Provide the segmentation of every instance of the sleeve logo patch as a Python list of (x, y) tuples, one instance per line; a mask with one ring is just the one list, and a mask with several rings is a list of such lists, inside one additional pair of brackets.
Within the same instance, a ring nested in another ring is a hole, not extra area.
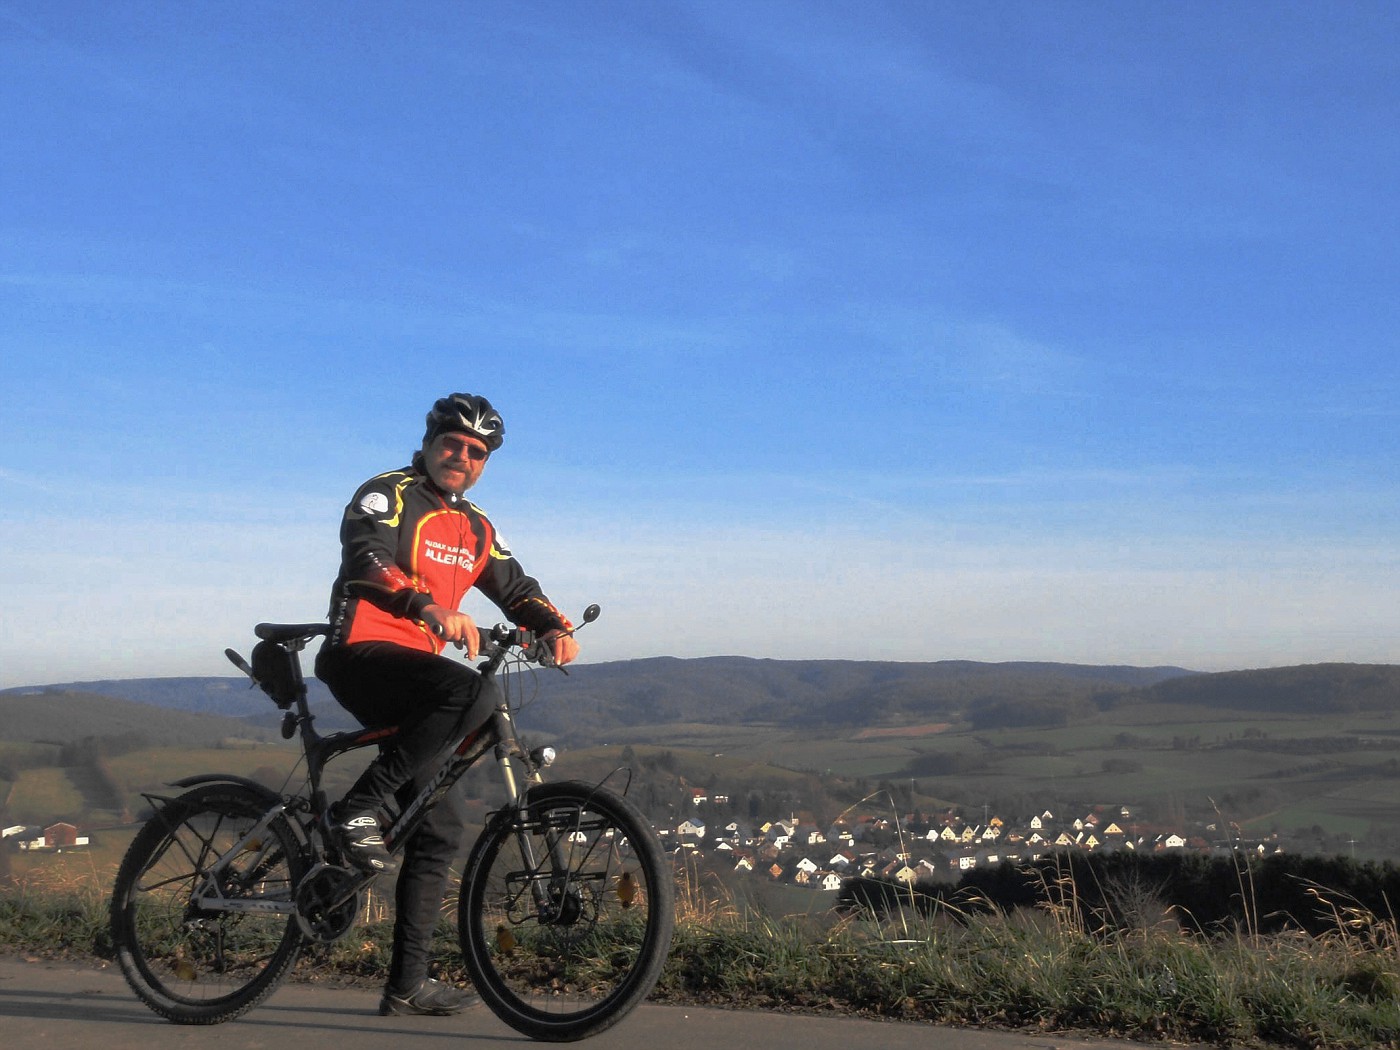
[(387, 513), (389, 509), (388, 497), (383, 492), (371, 491), (363, 496), (359, 503), (359, 509), (364, 513), (370, 515), (381, 515)]

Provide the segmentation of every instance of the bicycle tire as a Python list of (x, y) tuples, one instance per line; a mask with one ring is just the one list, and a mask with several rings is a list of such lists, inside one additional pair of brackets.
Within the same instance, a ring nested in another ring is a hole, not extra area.
[[(674, 928), (674, 879), (652, 828), (632, 804), (609, 791), (578, 781), (532, 787), (523, 819), (505, 810), (489, 822), (468, 857), (458, 903), (458, 923), (465, 965), (483, 999), (502, 1021), (523, 1034), (542, 1041), (573, 1041), (594, 1035), (614, 1025), (651, 992), (666, 961)], [(535, 858), (527, 861), (521, 842), (528, 842)]]
[[(110, 910), (111, 935), (118, 963), (133, 992), (156, 1013), (179, 1024), (215, 1024), (235, 1018), (269, 996), (301, 953), (305, 941), (293, 914), (201, 910), (191, 900), (214, 860), (234, 846), (268, 809), (268, 798), (242, 785), (217, 783), (201, 786), (165, 804), (135, 835), (116, 876)], [(289, 902), (305, 867), (299, 839), (281, 817), (267, 827), (269, 838), (254, 840), (230, 868), (221, 888), (228, 895)]]

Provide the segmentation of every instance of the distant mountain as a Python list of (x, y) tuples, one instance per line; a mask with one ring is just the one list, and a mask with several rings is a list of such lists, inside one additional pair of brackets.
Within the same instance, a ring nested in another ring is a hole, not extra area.
[(538, 694), (521, 719), (526, 725), (555, 732), (567, 730), (573, 738), (602, 739), (610, 727), (673, 723), (764, 724), (816, 729), (972, 720), (976, 713), (1001, 705), (1033, 702), (1095, 709), (1100, 697), (1113, 697), (1195, 672), (1173, 667), (1142, 668), (1041, 663), (790, 661), (727, 657), (691, 659), (661, 658), (576, 666), (567, 680), (552, 672), (537, 672), (525, 695)]
[(610, 727), (686, 722), (772, 725), (819, 730), (943, 721), (985, 729), (1018, 726), (1061, 726), (1114, 717), (1114, 710), (1133, 705), (1192, 705), (1228, 710), (1315, 713), (1400, 706), (1400, 667), (1388, 665), (1325, 664), (1236, 672), (1202, 673), (1175, 667), (1134, 667), (1040, 663), (789, 661), (720, 657), (686, 660), (663, 658), (579, 666), (567, 680), (552, 672), (536, 673), (537, 699), (521, 718), (529, 726), (592, 740), (606, 739)]
[(1400, 709), (1400, 666), (1329, 663), (1278, 668), (1225, 672), (1160, 682), (1141, 692), (1140, 701), (1162, 704), (1195, 704), (1249, 711), (1315, 713), (1390, 710)]
[[(566, 733), (580, 743), (605, 739), (612, 727), (680, 723), (768, 725), (817, 730), (944, 721), (988, 728), (1021, 725), (1065, 725), (1096, 718), (1126, 705), (1188, 705), (1237, 710), (1320, 712), (1386, 709), (1400, 702), (1400, 667), (1389, 665), (1326, 664), (1206, 674), (1175, 667), (1104, 666), (1045, 663), (787, 661), (731, 657), (687, 659), (665, 657), (573, 666), (567, 678), (551, 670), (531, 672), (513, 683), (530, 700), (520, 720), (530, 728)], [(43, 697), (58, 693), (100, 694), (168, 709), (239, 719), (246, 725), (273, 727), (281, 717), (270, 699), (238, 678), (168, 678), (90, 682), (0, 692), (0, 705), (15, 697)], [(307, 683), (319, 728), (326, 731), (355, 725), (319, 681)], [(4, 707), (0, 706), (0, 737), (12, 739)]]
[[(246, 677), (172, 677), (158, 678), (90, 681), (0, 690), (0, 696), (30, 694), (59, 691), (74, 691), (122, 698), (166, 708), (241, 718), (264, 715), (269, 711), (276, 712), (276, 707), (266, 694), (254, 687)], [(335, 703), (325, 686), (316, 679), (308, 682), (309, 699), (313, 702)]]
[[(168, 678), (109, 680), (14, 688), (0, 691), (0, 716), (4, 713), (6, 700), (23, 697), (48, 698), (51, 704), (60, 695), (104, 696), (155, 708), (217, 717), (244, 731), (251, 727), (271, 729), (280, 725), (282, 714), (271, 699), (244, 678), (220, 677), (174, 677)], [(324, 732), (356, 727), (357, 723), (335, 701), (323, 683), (313, 679), (308, 682), (308, 697), (317, 720), (317, 728)], [(0, 739), (20, 739), (12, 734), (0, 717)], [(227, 729), (223, 735), (234, 735)]]
[(276, 731), (255, 726), (244, 720), (190, 711), (173, 710), (139, 702), (70, 689), (47, 687), (41, 690), (19, 690), (0, 693), (0, 740), (72, 744), (90, 738), (126, 740), (132, 746), (156, 746), (189, 747), (208, 746), (227, 738), (274, 739)]

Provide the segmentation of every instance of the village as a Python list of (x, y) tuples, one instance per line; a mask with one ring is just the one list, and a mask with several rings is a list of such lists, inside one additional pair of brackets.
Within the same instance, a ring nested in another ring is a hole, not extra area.
[(1062, 819), (1049, 809), (1015, 820), (988, 813), (981, 822), (967, 821), (955, 808), (931, 816), (915, 812), (898, 818), (866, 814), (836, 821), (824, 828), (795, 814), (754, 825), (731, 819), (711, 827), (704, 818), (705, 809), (727, 805), (728, 796), (692, 789), (691, 802), (695, 812), (672, 827), (657, 828), (666, 850), (689, 855), (711, 867), (821, 891), (835, 892), (851, 877), (888, 879), (910, 885), (925, 881), (955, 881), (967, 871), (1009, 863), (1033, 862), (1058, 851), (1159, 853), (1172, 850), (1224, 855), (1246, 850), (1259, 856), (1285, 851), (1276, 836), (1249, 840), (1240, 838), (1236, 829), (1216, 822), (1189, 828), (1168, 828), (1136, 820), (1129, 806), (1096, 806)]
[[(897, 818), (874, 815), (850, 817), (820, 828), (810, 816), (791, 815), (753, 825), (733, 818), (707, 823), (705, 813), (729, 805), (727, 796), (691, 788), (691, 813), (672, 826), (656, 827), (664, 849), (714, 868), (821, 891), (836, 892), (850, 877), (881, 878), (911, 885), (923, 881), (956, 881), (963, 873), (1004, 863), (1033, 862), (1057, 851), (1116, 852), (1190, 851), (1213, 854), (1247, 850), (1261, 856), (1285, 851), (1277, 836), (1247, 841), (1215, 822), (1190, 829), (1166, 828), (1136, 820), (1128, 806), (1096, 806), (1062, 819), (1050, 810), (1013, 820), (986, 813), (982, 822), (968, 821), (954, 808), (930, 816), (917, 812)], [(0, 829), (2, 848), (32, 854), (82, 850), (91, 846), (91, 834), (71, 823), (60, 821), (43, 826), (13, 825)]]

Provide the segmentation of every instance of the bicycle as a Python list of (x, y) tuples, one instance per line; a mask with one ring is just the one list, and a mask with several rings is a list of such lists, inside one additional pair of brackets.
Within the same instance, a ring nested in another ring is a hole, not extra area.
[[(158, 1014), (176, 1023), (215, 1024), (239, 1016), (273, 993), (307, 945), (333, 943), (356, 926), (366, 890), (377, 876), (349, 865), (329, 831), (328, 801), (320, 782), (327, 762), (344, 752), (393, 742), (396, 727), (380, 726), (322, 736), (314, 728), (299, 656), (310, 640), (330, 632), (327, 624), (257, 624), (252, 666), (230, 648), (225, 654), (283, 709), (283, 737), (299, 733), (306, 773), (304, 789), (287, 795), (232, 774), (201, 774), (174, 781), (179, 796), (145, 794), (155, 813), (136, 834), (118, 870), (110, 910), (111, 934), (119, 965), (134, 993)], [(533, 1039), (571, 1042), (613, 1026), (652, 991), (665, 962), (674, 928), (674, 882), (653, 829), (631, 803), (603, 785), (574, 781), (545, 784), (541, 773), (554, 760), (553, 748), (526, 749), (516, 732), (510, 688), (485, 725), (456, 739), (424, 788), (383, 831), (386, 848), (395, 854), (436, 804), (467, 770), (488, 754), (496, 758), (508, 801), (489, 816), (464, 866), (456, 915), (464, 964), (483, 1000), (505, 1023)], [(489, 680), (502, 669), (549, 663), (547, 650), (527, 631), (500, 626), (482, 633), (480, 675)], [(599, 608), (590, 605), (583, 622), (596, 620)]]

